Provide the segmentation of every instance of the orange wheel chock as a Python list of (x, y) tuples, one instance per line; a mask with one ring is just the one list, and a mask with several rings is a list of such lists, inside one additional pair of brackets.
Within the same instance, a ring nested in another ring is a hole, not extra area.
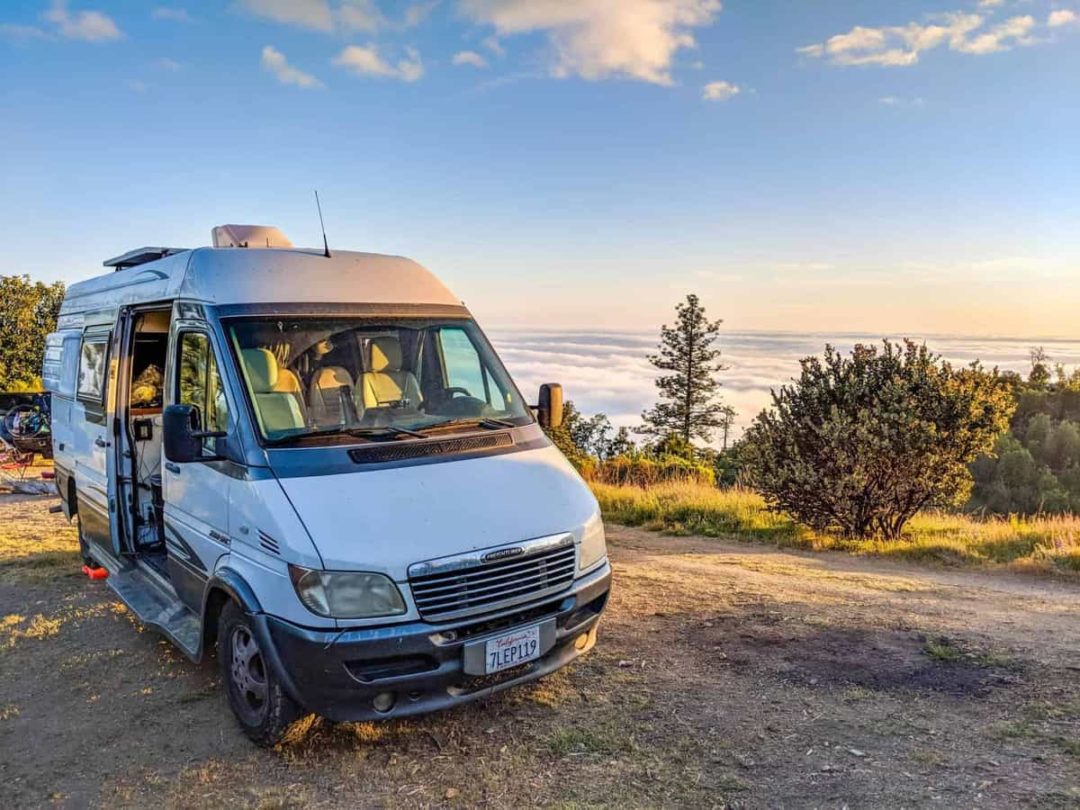
[(105, 580), (108, 576), (108, 570), (104, 568), (93, 568), (88, 565), (82, 565), (82, 572), (91, 580)]

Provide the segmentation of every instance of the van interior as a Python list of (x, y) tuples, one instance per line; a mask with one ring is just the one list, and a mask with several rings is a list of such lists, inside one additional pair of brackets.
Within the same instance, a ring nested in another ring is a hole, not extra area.
[(117, 410), (121, 417), (121, 450), (119, 459), (121, 495), (120, 501), (129, 507), (124, 517), (129, 523), (126, 528), (135, 552), (154, 568), (165, 574), (165, 552), (161, 471), (162, 451), (162, 418), (165, 401), (165, 381), (171, 313), (170, 308), (134, 312), (125, 350), (121, 355)]

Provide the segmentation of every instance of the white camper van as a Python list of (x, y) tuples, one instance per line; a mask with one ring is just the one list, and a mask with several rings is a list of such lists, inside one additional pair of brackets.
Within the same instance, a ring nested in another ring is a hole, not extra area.
[(82, 553), (90, 565), (108, 570), (108, 584), (142, 622), (164, 634), (194, 661), (215, 645), (231, 705), (247, 735), (270, 745), (305, 711), (341, 721), (394, 718), (453, 706), (553, 672), (593, 646), (612, 578), (597, 503), (581, 479), (540, 428), (561, 422), (562, 394), (557, 385), (542, 386), (536, 409), (527, 405), (466, 307), (426, 269), (406, 258), (364, 253), (294, 249), (277, 229), (252, 226), (215, 227), (212, 249), (142, 248), (105, 262), (111, 272), (68, 288), (56, 333), (49, 337), (43, 378), (52, 397), (55, 464), (64, 513), (77, 519)]

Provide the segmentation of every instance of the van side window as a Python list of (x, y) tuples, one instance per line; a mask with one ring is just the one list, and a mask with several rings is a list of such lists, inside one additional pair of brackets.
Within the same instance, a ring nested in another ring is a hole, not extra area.
[[(463, 389), (470, 396), (493, 404), (488, 376), (482, 363), (478, 352), (464, 329), (452, 327), (440, 329), (438, 334), (446, 381), (446, 387)], [(500, 405), (500, 409), (506, 406)]]
[[(223, 431), (228, 429), (228, 406), (214, 353), (207, 334), (200, 332), (185, 332), (180, 339), (177, 403), (197, 406), (201, 419), (202, 429), (206, 431)], [(207, 440), (208, 445), (213, 440)]]
[(108, 335), (84, 336), (81, 348), (78, 372), (77, 394), (79, 399), (99, 406), (103, 404), (106, 385), (108, 342)]

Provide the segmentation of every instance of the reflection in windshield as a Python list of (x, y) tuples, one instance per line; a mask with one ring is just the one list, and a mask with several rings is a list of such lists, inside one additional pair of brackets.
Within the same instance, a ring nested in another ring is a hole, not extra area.
[(414, 319), (375, 321), (365, 318), (235, 319), (227, 324), (262, 436), (273, 441), (319, 434), (338, 434), (369, 438), (413, 438), (430, 428), (451, 429), (456, 425), (519, 425), (531, 422), (531, 415), (499, 360), (475, 324), (466, 320), (438, 321)]

